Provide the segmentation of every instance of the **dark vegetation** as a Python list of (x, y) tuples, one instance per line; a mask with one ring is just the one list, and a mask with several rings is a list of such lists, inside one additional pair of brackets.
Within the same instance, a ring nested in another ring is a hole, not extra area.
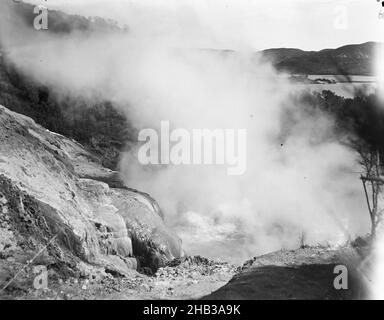
[[(0, 103), (11, 110), (28, 116), (49, 130), (74, 139), (83, 144), (86, 149), (94, 153), (100, 157), (104, 166), (115, 169), (117, 164), (120, 152), (132, 139), (134, 131), (130, 126), (124, 114), (109, 101), (101, 100), (94, 100), (62, 94), (58, 94), (46, 86), (42, 85), (31, 78), (21, 73), (7, 58), (7, 50), (0, 38)], [(98, 17), (92, 17), (88, 18), (77, 15), (72, 15), (59, 11), (49, 10), (49, 28), (45, 32), (59, 35), (78, 32), (84, 35), (96, 32), (128, 32), (128, 26), (119, 26), (115, 21)], [(14, 30), (29, 28), (33, 31), (33, 22), (36, 15), (32, 12), (35, 6), (27, 3), (16, 3), (12, 1), (0, 1), (0, 9), (10, 13), (21, 19), (11, 19), (10, 24)], [(28, 36), (33, 36), (38, 33), (33, 32)]]
[[(320, 93), (312, 93), (308, 92), (302, 95), (293, 98), (298, 105), (305, 110), (306, 114), (316, 122), (316, 114), (320, 112), (331, 117), (335, 124), (335, 131), (329, 133), (329, 137), (324, 137), (331, 139), (335, 138), (357, 152), (359, 156), (362, 170), (361, 179), (367, 203), (368, 211), (371, 221), (371, 236), (374, 237), (378, 225), (382, 220), (384, 216), (384, 208), (380, 207), (378, 199), (383, 190), (384, 182), (383, 176), (384, 170), (384, 106), (377, 94), (366, 94), (364, 91), (356, 92), (354, 98), (346, 98), (338, 96), (333, 91), (324, 91)], [(289, 125), (287, 130), (294, 125), (295, 117), (289, 114), (287, 116)], [(323, 137), (318, 140), (322, 141)]]
[[(99, 17), (90, 17), (88, 18), (83, 16), (70, 14), (60, 11), (53, 10), (49, 8), (49, 3), (46, 4), (49, 10), (49, 28), (45, 32), (57, 34), (67, 34), (75, 31), (84, 33), (97, 32), (124, 32), (128, 31), (128, 25), (121, 26), (115, 21), (111, 19), (106, 19)], [(2, 0), (0, 6), (6, 6), (22, 20), (27, 27), (33, 29), (33, 23), (36, 16), (34, 12), (35, 5), (23, 2), (16, 3), (11, 0)]]
[(332, 117), (335, 122), (335, 132), (340, 139), (359, 152), (362, 148), (376, 150), (384, 155), (384, 107), (378, 98), (377, 94), (366, 94), (363, 92), (356, 92), (355, 98), (346, 98), (336, 95), (333, 91), (326, 90), (321, 92), (307, 92), (299, 96), (293, 98), (295, 103), (300, 105), (308, 115), (312, 115), (317, 112), (322, 112)]
[(38, 84), (30, 78), (20, 73), (4, 56), (0, 56), (0, 103), (11, 110), (28, 116), (49, 130), (71, 138), (83, 144), (85, 148), (100, 157), (104, 166), (115, 169), (118, 162), (119, 154), (134, 138), (135, 131), (130, 125), (126, 117), (112, 102), (103, 100), (97, 101), (90, 101), (84, 98), (58, 95), (48, 87)]

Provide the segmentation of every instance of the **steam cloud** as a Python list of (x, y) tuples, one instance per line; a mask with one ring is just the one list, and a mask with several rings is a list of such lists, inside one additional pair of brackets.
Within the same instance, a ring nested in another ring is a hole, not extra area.
[[(11, 42), (19, 41), (9, 37), (2, 18), (1, 42), (9, 47), (9, 53), (19, 69), (57, 91), (85, 96), (91, 99), (104, 98), (114, 101), (127, 115), (138, 129), (159, 128), (161, 120), (169, 120), (172, 128), (197, 129), (247, 129), (247, 171), (242, 176), (227, 176), (226, 166), (141, 166), (137, 160), (137, 148), (124, 154), (120, 166), (122, 175), (127, 185), (149, 193), (158, 201), (164, 212), (166, 221), (181, 237), (187, 252), (239, 262), (255, 255), (282, 248), (297, 248), (302, 237), (306, 244), (340, 244), (357, 234), (365, 233), (369, 226), (358, 176), (357, 156), (332, 138), (333, 120), (320, 113), (309, 116), (291, 99), (300, 91), (266, 63), (261, 63), (252, 52), (228, 53), (185, 46), (185, 36), (197, 37), (193, 30), (202, 30), (199, 19), (192, 19), (182, 42), (177, 29), (163, 29), (158, 33), (149, 35), (143, 31), (150, 20), (146, 19), (128, 34), (94, 34), (86, 36), (74, 33), (63, 36), (41, 35), (28, 42), (27, 30), (18, 29), (20, 42), (11, 47)], [(289, 123), (285, 115), (288, 111), (296, 120), (288, 132), (283, 130)], [(177, 12), (168, 12), (168, 18), (176, 20)]]

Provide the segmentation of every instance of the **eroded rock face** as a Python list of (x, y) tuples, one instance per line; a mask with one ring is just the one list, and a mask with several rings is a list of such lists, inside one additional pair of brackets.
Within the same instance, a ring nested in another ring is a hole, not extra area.
[(43, 264), (60, 269), (76, 272), (78, 265), (84, 262), (102, 266), (112, 272), (128, 275), (131, 269), (149, 269), (153, 272), (168, 261), (184, 256), (180, 239), (165, 227), (158, 205), (149, 195), (126, 187), (121, 182), (117, 173), (102, 167), (96, 158), (83, 149), (81, 145), (60, 135), (50, 132), (36, 124), (32, 119), (10, 111), (0, 105), (0, 260), (15, 256), (27, 258), (47, 246), (45, 252), (46, 260)]

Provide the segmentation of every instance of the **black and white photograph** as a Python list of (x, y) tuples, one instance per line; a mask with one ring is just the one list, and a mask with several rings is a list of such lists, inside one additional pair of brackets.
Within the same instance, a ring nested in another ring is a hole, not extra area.
[(54, 0), (0, 0), (0, 305), (11, 300), (89, 300), (124, 301), (135, 310), (128, 319), (176, 319), (183, 316), (220, 315), (228, 319), (255, 319), (242, 303), (253, 300), (383, 300), (384, 296), (384, 1), (380, 0)]

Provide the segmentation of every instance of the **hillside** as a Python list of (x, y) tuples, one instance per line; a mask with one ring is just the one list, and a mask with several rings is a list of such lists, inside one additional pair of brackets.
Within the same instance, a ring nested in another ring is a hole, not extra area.
[[(111, 101), (99, 99), (95, 100), (79, 97), (75, 97), (54, 90), (50, 87), (37, 81), (30, 75), (26, 74), (15, 65), (9, 55), (8, 42), (4, 41), (0, 32), (0, 104), (18, 113), (26, 115), (47, 129), (62, 134), (79, 142), (89, 151), (96, 155), (104, 166), (116, 170), (121, 151), (128, 147), (130, 142), (134, 141), (137, 135), (126, 117)], [(84, 17), (77, 15), (71, 15), (60, 11), (49, 10), (49, 28), (44, 33), (53, 34), (58, 37), (76, 32), (86, 36), (91, 33), (128, 32), (128, 26), (120, 26), (114, 21), (97, 17)], [(0, 31), (2, 27), (10, 33), (13, 43), (11, 47), (25, 44), (23, 35), (27, 34), (29, 41), (39, 38), (41, 34), (33, 29), (33, 20), (35, 16), (33, 12), (34, 5), (22, 2), (0, 1), (0, 12), (4, 13), (5, 21), (0, 21)]]
[[(28, 282), (33, 274), (27, 270), (37, 265), (46, 267), (53, 277), (63, 277), (96, 274), (129, 275), (136, 270), (147, 273), (152, 273), (169, 261), (183, 256), (180, 239), (164, 226), (161, 210), (155, 200), (146, 194), (126, 187), (120, 180), (117, 173), (101, 166), (97, 158), (85, 150), (79, 143), (60, 135), (53, 133), (38, 125), (31, 119), (0, 106), (0, 286), (2, 294), (18, 290), (18, 283)], [(12, 281), (12, 287), (6, 284), (16, 276), (16, 281)]]
[[(61, 34), (67, 34), (73, 32), (128, 32), (128, 26), (119, 26), (116, 21), (99, 17), (85, 17), (78, 15), (73, 15), (65, 13), (61, 11), (53, 10), (49, 10), (49, 26), (46, 32), (60, 35)], [(35, 6), (26, 2), (6, 1), (0, 1), (0, 10), (8, 13), (8, 23), (15, 26), (21, 23), (24, 24), (24, 27), (28, 27), (33, 31), (33, 23), (36, 16), (33, 12)]]
[(280, 48), (272, 49), (268, 49), (261, 52), (262, 59), (269, 61), (279, 70), (295, 74), (308, 74), (331, 75), (374, 75), (375, 73), (373, 64), (375, 51), (379, 43), (371, 42), (360, 44), (348, 45), (335, 49), (326, 49), (319, 51), (305, 51), (297, 49)]

